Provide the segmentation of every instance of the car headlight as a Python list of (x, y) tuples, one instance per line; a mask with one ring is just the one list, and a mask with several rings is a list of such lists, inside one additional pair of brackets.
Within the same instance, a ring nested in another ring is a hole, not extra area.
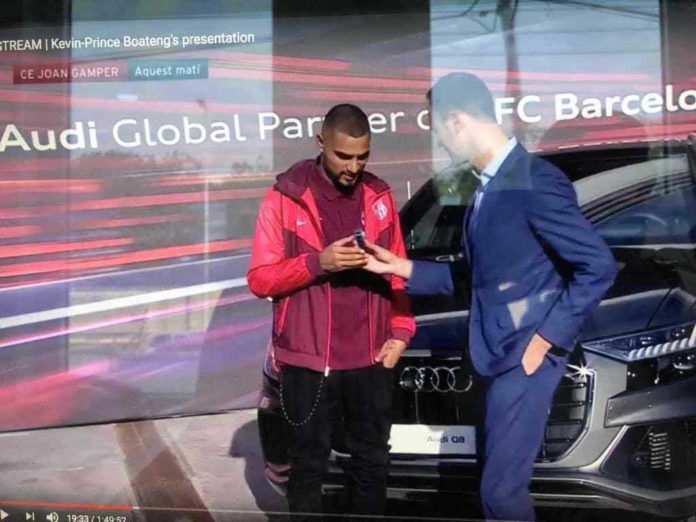
[(263, 371), (266, 376), (274, 380), (278, 380), (280, 372), (275, 360), (272, 342), (269, 341), (264, 359), (263, 366)]
[(692, 322), (684, 324), (604, 339), (583, 343), (583, 347), (587, 350), (616, 358), (625, 362), (630, 362), (656, 358), (667, 355), (680, 354), (696, 347), (696, 323)]
[(627, 363), (627, 390), (634, 390), (656, 385), (667, 384), (687, 378), (696, 376), (696, 323), (692, 322), (632, 334), (583, 343), (585, 349), (621, 360)]

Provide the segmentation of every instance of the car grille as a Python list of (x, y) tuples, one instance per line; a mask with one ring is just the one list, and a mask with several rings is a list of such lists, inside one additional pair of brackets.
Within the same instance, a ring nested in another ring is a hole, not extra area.
[(575, 379), (566, 374), (562, 379), (555, 393), (551, 407), (544, 440), (537, 461), (553, 461), (565, 454), (582, 433), (585, 427), (589, 410), (592, 385), (592, 376), (586, 376), (582, 379)]
[[(473, 369), (467, 364), (462, 365), (461, 358), (440, 358), (404, 356), (395, 371), (394, 412), (394, 424), (459, 425), (482, 425), (483, 415), (483, 389), (482, 382), (476, 378)], [(565, 375), (556, 391), (550, 412), (544, 440), (537, 461), (555, 461), (566, 452), (579, 437), (585, 426), (590, 404), (591, 376), (579, 382)], [(436, 389), (427, 383), (428, 375), (422, 375), (421, 383), (422, 390), (414, 389), (413, 380), (413, 369), (406, 372), (407, 368), (418, 368), (441, 369), (440, 386)], [(450, 378), (450, 382), (457, 381), (456, 391), (449, 390), (449, 384), (445, 382), (449, 372), (443, 368), (454, 370), (454, 378)], [(469, 378), (473, 379), (467, 390)]]
[(632, 464), (637, 467), (647, 468), (655, 472), (675, 473), (679, 471), (692, 474), (696, 472), (696, 424), (696, 420), (691, 419), (677, 423), (650, 426), (634, 453), (632, 457)]
[(626, 430), (619, 444), (602, 468), (603, 473), (620, 478), (649, 489), (668, 490), (694, 486), (696, 482), (696, 417), (649, 425), (633, 426)]

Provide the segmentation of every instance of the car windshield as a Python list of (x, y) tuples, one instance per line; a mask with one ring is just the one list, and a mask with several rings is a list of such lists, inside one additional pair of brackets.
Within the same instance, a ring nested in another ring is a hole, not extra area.
[[(693, 248), (696, 241), (696, 180), (685, 153), (661, 152), (652, 158), (648, 155), (636, 155), (617, 163), (616, 158), (607, 158), (606, 155), (583, 151), (558, 166), (573, 180), (581, 210), (611, 247), (660, 248), (664, 247)], [(468, 168), (449, 168), (437, 174), (422, 187), (401, 212), (407, 246), (411, 257), (428, 257), (446, 260), (460, 251), (463, 218), (478, 181)]]
[(449, 167), (435, 174), (404, 208), (401, 215), (407, 247), (410, 253), (420, 255), (448, 255), (457, 253), (461, 242), (462, 225), (467, 205), (476, 188), (478, 181), (471, 169), (466, 167)]
[(596, 224), (598, 231), (610, 246), (655, 247), (667, 245), (682, 245), (687, 247), (696, 241), (696, 189), (685, 154), (666, 158), (656, 159), (601, 172), (578, 181), (575, 186), (581, 208), (590, 221)]

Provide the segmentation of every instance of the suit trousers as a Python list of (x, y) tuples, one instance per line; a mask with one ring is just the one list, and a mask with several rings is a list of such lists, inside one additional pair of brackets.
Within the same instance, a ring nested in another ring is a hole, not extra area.
[[(349, 513), (360, 515), (382, 515), (385, 508), (387, 479), (389, 460), (389, 441), (392, 417), (393, 370), (378, 365), (350, 370), (334, 371), (326, 378), (320, 373), (308, 369), (289, 366), (283, 367), (281, 376), (283, 398), (287, 414), (291, 421), (289, 452), (291, 468), (288, 486), (288, 501), (293, 520), (318, 520), (316, 513), (322, 512), (321, 487), (336, 430), (344, 434), (345, 445), (351, 457), (347, 470), (349, 481)], [(322, 378), (321, 393), (317, 395)]]
[(548, 416), (554, 393), (566, 369), (567, 356), (553, 357), (547, 355), (538, 370), (527, 377), (521, 364), (506, 372), (492, 377), (486, 393), (485, 434), (485, 451), (481, 485), (481, 498), (486, 520), (534, 521), (535, 515), (529, 489), (535, 460), (543, 442)]

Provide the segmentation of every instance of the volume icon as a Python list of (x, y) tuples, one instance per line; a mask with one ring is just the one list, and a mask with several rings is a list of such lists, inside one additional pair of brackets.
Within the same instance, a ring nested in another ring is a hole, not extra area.
[(56, 512), (52, 512), (46, 516), (46, 519), (50, 522), (58, 522), (59, 520), (59, 516)]

